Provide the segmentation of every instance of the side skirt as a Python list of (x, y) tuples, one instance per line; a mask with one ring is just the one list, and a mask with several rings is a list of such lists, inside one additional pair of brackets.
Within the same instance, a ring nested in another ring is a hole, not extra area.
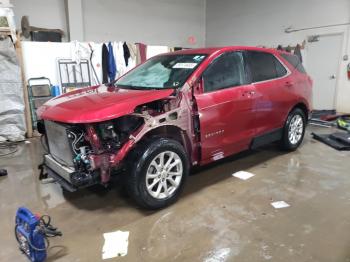
[(279, 140), (282, 139), (283, 132), (283, 128), (279, 128), (272, 131), (258, 136), (254, 138), (253, 139), (250, 146), (251, 149), (255, 149), (264, 145), (266, 145)]

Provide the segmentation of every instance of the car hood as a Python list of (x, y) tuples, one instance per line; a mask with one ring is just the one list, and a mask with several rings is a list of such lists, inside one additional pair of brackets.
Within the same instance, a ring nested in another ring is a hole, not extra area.
[(153, 101), (165, 98), (172, 94), (174, 90), (172, 89), (156, 90), (133, 90), (117, 88), (113, 86), (100, 85), (102, 86), (97, 86), (85, 88), (73, 91), (52, 99), (47, 102), (37, 110), (39, 117), (45, 120), (49, 120), (67, 123), (89, 123), (105, 121), (119, 117), (134, 112), (135, 107)]

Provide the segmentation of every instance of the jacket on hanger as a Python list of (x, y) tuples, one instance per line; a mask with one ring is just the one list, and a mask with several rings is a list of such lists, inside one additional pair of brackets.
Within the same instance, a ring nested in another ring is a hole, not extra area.
[(125, 74), (126, 70), (126, 68), (124, 56), (123, 42), (119, 41), (120, 42), (113, 42), (113, 48), (115, 56), (115, 58), (117, 66), (117, 77), (119, 77), (124, 74)]
[(105, 43), (104, 45), (103, 43), (102, 48), (102, 83), (108, 83), (108, 55), (109, 57), (108, 49)]
[(111, 42), (109, 42), (108, 47), (108, 72), (109, 80), (110, 82), (115, 80), (117, 69), (115, 60), (114, 56), (113, 49)]
[(299, 44), (297, 44), (294, 50), (294, 55), (298, 56), (301, 63), (303, 61), (301, 51), (301, 45)]
[(147, 47), (145, 44), (140, 43), (136, 43), (137, 49), (137, 64), (139, 64), (145, 61), (146, 61), (146, 57)]
[(126, 67), (128, 67), (130, 55), (130, 51), (127, 44), (126, 43), (125, 41), (123, 44), (123, 45), (124, 60), (125, 60)]

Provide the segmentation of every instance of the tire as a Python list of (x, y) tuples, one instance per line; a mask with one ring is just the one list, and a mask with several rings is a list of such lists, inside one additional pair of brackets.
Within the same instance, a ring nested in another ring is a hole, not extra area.
[[(158, 209), (163, 208), (175, 202), (178, 198), (183, 188), (189, 172), (189, 161), (186, 153), (182, 145), (174, 140), (166, 138), (154, 138), (137, 146), (129, 155), (127, 162), (126, 184), (129, 195), (141, 206), (148, 209)], [(163, 165), (160, 164), (163, 158)]]
[(289, 151), (293, 151), (297, 149), (299, 147), (303, 140), (305, 132), (306, 124), (306, 117), (304, 112), (299, 108), (295, 108), (294, 110), (290, 112), (286, 121), (285, 125), (283, 129), (283, 133), (281, 141), (281, 146), (283, 150)]

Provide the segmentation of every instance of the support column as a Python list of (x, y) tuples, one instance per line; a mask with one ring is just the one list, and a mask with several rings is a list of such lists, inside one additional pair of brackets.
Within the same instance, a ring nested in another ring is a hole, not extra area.
[(84, 32), (83, 19), (82, 0), (66, 0), (67, 24), (68, 22), (69, 41), (77, 40), (78, 41), (84, 41)]

